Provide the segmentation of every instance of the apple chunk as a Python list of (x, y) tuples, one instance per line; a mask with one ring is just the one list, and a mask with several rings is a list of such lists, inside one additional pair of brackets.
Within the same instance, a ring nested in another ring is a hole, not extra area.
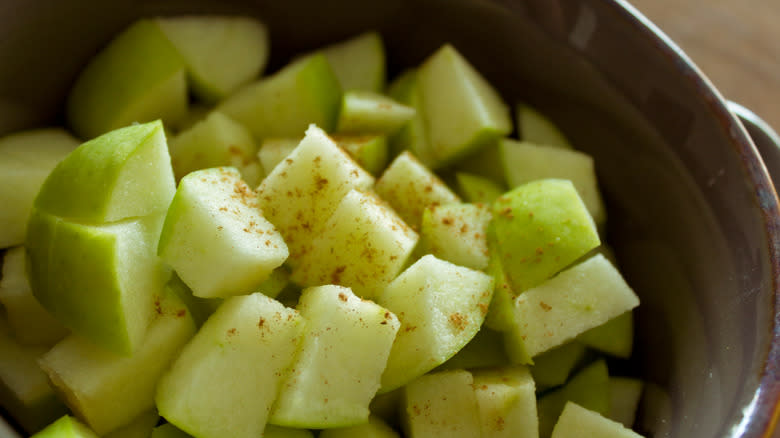
[(269, 53), (268, 33), (265, 25), (252, 17), (207, 15), (190, 15), (160, 18), (155, 21), (181, 55), (187, 67), (188, 73), (194, 93), (203, 100), (213, 102), (225, 97), (260, 74), (266, 65)]
[(407, 431), (407, 436), (414, 437), (470, 438), (482, 436), (477, 399), (475, 394), (473, 376), (466, 370), (453, 370), (428, 374), (417, 378), (405, 387), (404, 414), (404, 421)]
[(159, 121), (131, 126), (113, 131), (82, 144), (57, 165), (47, 178), (36, 198), (34, 206), (42, 212), (84, 223), (104, 223), (145, 216), (166, 211), (176, 189), (163, 124)]
[(596, 412), (584, 408), (572, 402), (568, 402), (565, 407), (552, 432), (552, 438), (578, 438), (584, 436), (596, 436), (602, 438), (643, 438), (639, 434), (617, 422), (609, 419)]
[(182, 179), (167, 214), (160, 238), (158, 252), (161, 258), (173, 267), (181, 278), (192, 290), (194, 295), (206, 298), (251, 294), (288, 256), (287, 247), (279, 233), (260, 213), (256, 193), (245, 184), (236, 168), (213, 168), (192, 172)]
[(24, 240), (25, 229), (35, 197), (46, 178), (52, 170), (63, 158), (80, 144), (72, 135), (59, 128), (48, 128), (21, 132), (0, 138), (0, 197), (3, 201), (3, 207), (0, 211), (0, 249), (22, 244)]
[(154, 407), (155, 388), (160, 377), (179, 353), (180, 349), (195, 333), (194, 321), (180, 299), (172, 291), (155, 297), (154, 309), (155, 314), (142, 344), (131, 356), (118, 355), (97, 346), (77, 335), (71, 335), (58, 344), (43, 356), (40, 361), (41, 367), (47, 374), (74, 414), (101, 436), (131, 422), (140, 415)]
[(386, 392), (401, 386), (441, 364), (454, 355), (474, 337), (483, 323), (493, 291), (493, 279), (484, 273), (449, 263), (427, 254), (404, 271), (386, 289), (376, 301), (397, 315), (402, 324), (394, 342), (382, 380), (382, 392)]
[(259, 293), (228, 298), (206, 322), (186, 346), (157, 386), (156, 403), (161, 416), (190, 435), (207, 438), (236, 437), (256, 438), (262, 435), (274, 400), (297, 354), (304, 329), (304, 321), (297, 312)]
[(86, 426), (72, 416), (65, 415), (52, 423), (42, 430), (31, 437), (33, 438), (98, 438), (98, 435)]
[(367, 422), (369, 414), (369, 403), (380, 386), (380, 378), (400, 323), (395, 315), (375, 303), (357, 298), (349, 288), (332, 285), (304, 289), (296, 309), (307, 322), (300, 354), (293, 367), (294, 371), (282, 387), (270, 419), (273, 424), (296, 427), (317, 428), (341, 427)]
[(161, 118), (168, 124), (175, 125), (187, 116), (187, 95), (185, 63), (179, 52), (153, 20), (139, 20), (122, 32), (94, 57), (82, 71), (71, 90), (67, 103), (67, 116), (75, 133), (83, 139), (89, 139), (115, 129), (127, 126), (134, 122), (146, 122)]
[(381, 36), (375, 32), (367, 32), (351, 39), (330, 45), (321, 50), (326, 57), (343, 90), (363, 90), (377, 92), (382, 92), (385, 82), (385, 51)]

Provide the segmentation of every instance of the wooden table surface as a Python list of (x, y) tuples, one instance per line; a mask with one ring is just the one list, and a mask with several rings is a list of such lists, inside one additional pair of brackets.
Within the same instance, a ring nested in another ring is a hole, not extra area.
[(746, 106), (772, 125), (776, 131), (780, 131), (780, 0), (628, 0), (678, 44), (709, 78), (725, 97)]

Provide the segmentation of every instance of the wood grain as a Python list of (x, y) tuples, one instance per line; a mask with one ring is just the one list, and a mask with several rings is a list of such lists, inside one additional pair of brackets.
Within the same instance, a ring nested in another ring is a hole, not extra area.
[(677, 43), (710, 79), (726, 98), (733, 100), (751, 109), (773, 126), (775, 130), (780, 130), (780, 0), (628, 0)]

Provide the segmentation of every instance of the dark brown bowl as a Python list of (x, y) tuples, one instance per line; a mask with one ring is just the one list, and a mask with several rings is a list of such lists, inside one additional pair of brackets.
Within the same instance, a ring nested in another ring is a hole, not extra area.
[(0, 5), (0, 132), (59, 122), (65, 94), (79, 69), (109, 38), (133, 20), (144, 16), (190, 12), (244, 13), (258, 16), (271, 26), (273, 65), (282, 65), (293, 52), (310, 49), (368, 29), (380, 29), (386, 40), (392, 71), (417, 63), (444, 42), (452, 42), (498, 87), (508, 102), (524, 100), (548, 112), (580, 148), (593, 155), (609, 208), (608, 241), (615, 247), (623, 270), (643, 301), (637, 314), (637, 350), (630, 367), (652, 384), (639, 419), (639, 429), (648, 436), (690, 438), (771, 436), (780, 395), (780, 317), (777, 312), (780, 251), (778, 201), (772, 182), (754, 144), (713, 86), (670, 41), (625, 2), (602, 0), (392, 0), (371, 3), (358, 0), (313, 1), (95, 0), (4, 0)]

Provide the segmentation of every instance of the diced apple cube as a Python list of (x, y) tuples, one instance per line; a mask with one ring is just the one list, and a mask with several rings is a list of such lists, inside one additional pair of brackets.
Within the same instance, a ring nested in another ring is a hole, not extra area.
[(527, 183), (500, 196), (493, 205), (493, 220), (491, 224), (504, 271), (509, 279), (516, 294), (538, 285), (600, 244), (600, 240), (594, 223), (571, 181), (554, 179), (544, 179)]
[(363, 298), (373, 299), (400, 273), (417, 242), (419, 236), (409, 227), (385, 204), (373, 194), (352, 190), (343, 197), (330, 217), (324, 224), (317, 235), (312, 238), (308, 251), (301, 256), (299, 264), (292, 271), (291, 279), (298, 284), (308, 286), (335, 284), (350, 287), (354, 293)]
[(586, 348), (582, 343), (572, 341), (551, 349), (534, 357), (531, 372), (539, 390), (542, 390), (564, 384), (567, 380), (570, 374), (585, 356)]
[(352, 189), (366, 190), (374, 184), (374, 178), (361, 168), (320, 129), (313, 125), (308, 129), (304, 138), (291, 154), (275, 167), (257, 189), (260, 207), (264, 215), (280, 232), (289, 248), (291, 263), (296, 264), (301, 256), (308, 252), (313, 238), (321, 233), (325, 221), (335, 209), (342, 198)]
[(513, 129), (509, 108), (503, 101), (498, 93), (481, 75), (453, 46), (446, 44), (426, 59), (419, 68), (419, 83), (430, 142), (436, 166), (449, 163), (510, 133)]
[(23, 247), (16, 247), (6, 251), (2, 260), (2, 277), (0, 277), (0, 302), (5, 308), (11, 330), (16, 340), (23, 344), (35, 344), (51, 346), (68, 334), (68, 330), (45, 309), (41, 305), (33, 295), (27, 276), (25, 251)]
[(493, 280), (489, 275), (441, 260), (427, 254), (404, 271), (390, 284), (378, 298), (377, 302), (397, 315), (402, 323), (396, 338), (382, 380), (382, 393), (401, 386), (441, 364), (453, 356), (476, 335), (483, 323), (493, 291)]
[(388, 158), (388, 147), (387, 136), (383, 135), (366, 135), (360, 136), (338, 135), (333, 137), (334, 141), (352, 157), (360, 166), (373, 175), (377, 175), (383, 171), (387, 164)]
[(181, 55), (187, 67), (188, 75), (194, 93), (203, 100), (214, 102), (225, 97), (260, 74), (266, 65), (270, 49), (267, 29), (263, 23), (252, 17), (207, 15), (184, 15), (156, 19), (157, 24)]
[(207, 438), (238, 437), (255, 438), (261, 436), (279, 389), (298, 351), (305, 323), (298, 313), (259, 293), (255, 294), (228, 298), (206, 322), (182, 351), (157, 386), (156, 403), (161, 416), (181, 429), (192, 435)]
[(300, 137), (312, 122), (330, 133), (335, 129), (341, 100), (341, 89), (337, 79), (324, 55), (315, 54), (295, 61), (270, 76), (262, 78), (243, 87), (218, 105), (217, 109), (247, 127), (258, 140), (273, 137)]
[(395, 315), (373, 302), (359, 299), (349, 288), (332, 285), (304, 289), (296, 309), (307, 322), (300, 353), (293, 367), (293, 371), (281, 389), (270, 418), (271, 423), (285, 426), (311, 428), (343, 427), (368, 421), (369, 403), (379, 389), (381, 376), (386, 364), (389, 353), (400, 324)]
[(321, 50), (326, 57), (343, 90), (364, 90), (376, 92), (383, 92), (385, 81), (385, 51), (381, 36), (375, 32), (367, 32), (351, 39), (327, 46)]
[(257, 154), (260, 162), (266, 175), (269, 175), (277, 165), (285, 159), (298, 145), (302, 139), (280, 138), (268, 138), (263, 140)]
[(452, 357), (435, 369), (438, 370), (463, 369), (472, 370), (482, 368), (492, 368), (505, 366), (511, 364), (504, 350), (504, 342), (502, 333), (488, 328), (483, 326), (471, 340)]
[(643, 390), (643, 383), (640, 379), (625, 377), (609, 377), (609, 398), (610, 396), (609, 411), (605, 416), (624, 425), (625, 427), (630, 428), (634, 425), (638, 407)]
[(504, 139), (500, 143), (501, 160), (506, 180), (511, 189), (531, 181), (548, 178), (568, 179), (572, 182), (594, 220), (598, 225), (606, 222), (606, 211), (598, 187), (593, 158), (583, 152), (562, 148)]
[(76, 134), (86, 140), (136, 122), (142, 123), (161, 118), (168, 125), (174, 125), (186, 118), (188, 101), (184, 60), (174, 45), (170, 42), (157, 23), (152, 20), (144, 19), (135, 22), (110, 42), (102, 51), (97, 54), (81, 72), (71, 90), (67, 103), (67, 117)]
[(171, 265), (196, 296), (208, 298), (250, 294), (278, 267), (286, 260), (288, 253), (287, 247), (278, 231), (261, 215), (256, 193), (245, 184), (236, 168), (213, 168), (192, 172), (183, 178), (169, 209), (161, 235), (158, 252), (164, 261)]
[(638, 298), (614, 266), (601, 255), (597, 255), (581, 263), (564, 271), (542, 284), (519, 295), (515, 300), (515, 313), (519, 322), (515, 329), (526, 350), (531, 357), (567, 342), (586, 330), (596, 327), (617, 316), (639, 305)]
[(381, 94), (367, 91), (352, 90), (345, 92), (342, 96), (342, 101), (337, 124), (337, 132), (344, 134), (391, 134), (399, 129), (415, 115), (415, 109), (397, 102), (390, 98)]
[(488, 225), (492, 216), (489, 208), (482, 204), (459, 204), (434, 205), (426, 208), (423, 215), (421, 229), (421, 243), (425, 249), (437, 257), (455, 264), (478, 270), (483, 270), (487, 268), (489, 261), (488, 247), (486, 234)]
[(414, 438), (430, 437), (455, 438), (472, 438), (481, 436), (481, 425), (477, 400), (474, 388), (473, 376), (467, 371), (461, 370), (453, 370), (429, 374), (417, 378), (405, 387), (404, 424), (407, 429), (407, 436)]
[(482, 427), (482, 438), (519, 437), (538, 438), (538, 422), (536, 404), (535, 383), (527, 367), (521, 366), (510, 367), (477, 371), (473, 372), (473, 381)]
[(63, 405), (50, 385), (46, 375), (40, 368), (37, 362), (40, 356), (47, 351), (47, 347), (39, 346), (21, 345), (12, 336), (4, 318), (0, 314), (0, 405), (29, 433), (34, 433), (40, 430), (67, 412), (67, 408)]
[(418, 78), (417, 69), (410, 69), (401, 74), (389, 87), (388, 95), (400, 103), (415, 109), (415, 113), (411, 120), (391, 137), (390, 145), (394, 156), (404, 150), (408, 150), (426, 166), (431, 167), (436, 163), (428, 137), (423, 112), (423, 105)]
[(74, 414), (98, 434), (103, 435), (129, 423), (142, 413), (154, 408), (155, 388), (161, 376), (195, 332), (195, 324), (181, 300), (173, 294), (155, 297), (154, 309), (155, 316), (140, 347), (130, 356), (121, 356), (99, 347), (78, 335), (70, 335), (44, 355), (40, 361), (41, 367), (47, 374)]
[(552, 433), (552, 438), (579, 438), (585, 436), (590, 436), (602, 438), (642, 438), (642, 436), (619, 423), (606, 418), (598, 413), (584, 408), (573, 402), (566, 403), (566, 405)]
[(442, 205), (460, 202), (458, 196), (430, 170), (421, 163), (409, 151), (404, 151), (397, 157), (393, 161), (377, 181), (375, 187), (376, 192), (395, 209), (404, 221), (415, 229), (419, 229), (425, 208), (432, 205)]
[(0, 211), (0, 249), (22, 244), (24, 240), (26, 226), (34, 200), (47, 176), (62, 159), (79, 145), (79, 141), (61, 128), (51, 128), (20, 132), (0, 138), (0, 197), (3, 201), (3, 207)]
[(201, 169), (224, 166), (230, 166), (238, 168), (245, 175), (256, 158), (258, 148), (248, 130), (242, 125), (234, 121), (225, 115), (216, 111), (211, 113), (205, 118), (179, 134), (169, 142), (169, 149), (171, 157), (171, 162), (177, 181), (189, 173)]
[(477, 175), (465, 172), (457, 172), (455, 176), (457, 182), (458, 190), (463, 198), (466, 202), (491, 204), (502, 194), (506, 191), (505, 188), (493, 180)]
[(520, 139), (523, 141), (548, 146), (568, 149), (572, 149), (572, 146), (566, 137), (560, 130), (551, 120), (536, 109), (524, 103), (520, 103), (516, 107), (517, 125)]

